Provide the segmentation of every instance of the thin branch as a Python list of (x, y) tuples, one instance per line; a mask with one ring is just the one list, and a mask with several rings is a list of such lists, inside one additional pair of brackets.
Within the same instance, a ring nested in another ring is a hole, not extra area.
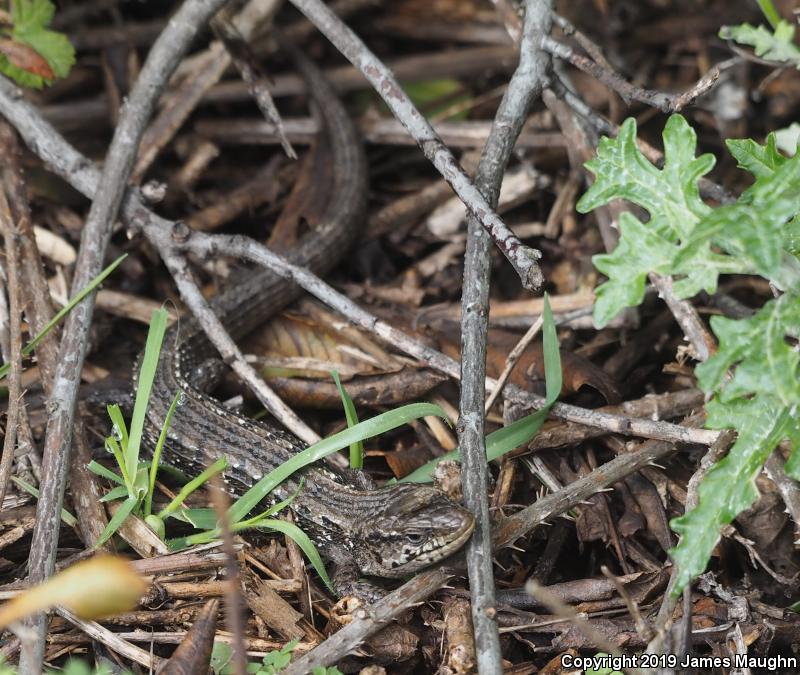
[(765, 463), (765, 470), (770, 479), (774, 482), (781, 496), (794, 523), (796, 533), (800, 528), (800, 484), (788, 476), (784, 470), (784, 461), (779, 448), (776, 448)]
[(543, 324), (543, 316), (539, 315), (533, 323), (507, 356), (504, 368), (497, 380), (497, 384), (492, 390), (484, 406), (484, 412), (487, 414), (502, 391), (519, 359), (539, 332)]
[[(460, 416), (457, 429), (462, 458), (462, 480), (465, 504), (476, 516), (476, 528), (467, 545), (466, 554), (470, 585), (471, 607), (478, 669), (479, 673), (502, 673), (501, 654), (495, 612), (495, 592), (492, 560), (491, 527), (487, 498), (488, 490), (488, 470), (485, 445), (485, 397), (486, 361), (491, 263), (489, 239), (476, 215), (472, 213), (468, 219), (468, 236), (465, 257), (461, 308), (461, 377)], [(551, 29), (551, 2), (527, 0), (519, 63), (510, 81), (499, 107), (477, 169), (475, 183), (491, 208), (496, 208), (504, 172), (532, 101), (541, 91), (546, 81), (549, 59), (538, 45)]]
[(477, 218), (517, 272), (524, 287), (533, 291), (541, 286), (542, 278), (538, 263), (541, 253), (536, 249), (523, 245), (497, 214), (469, 178), (455, 158), (425, 118), (417, 109), (389, 70), (367, 47), (353, 31), (347, 26), (320, 0), (290, 0), (294, 5), (315, 25), (348, 60), (362, 72), (381, 96), (396, 118), (400, 121), (428, 158), (451, 186), (470, 212)]
[[(557, 79), (552, 82), (555, 93), (565, 101), (573, 111), (588, 122), (599, 131), (612, 137), (616, 137), (620, 128), (595, 111), (573, 91)], [(705, 197), (716, 200), (721, 204), (733, 203), (735, 199), (724, 187), (702, 176), (698, 181), (701, 194)], [(642, 152), (651, 162), (658, 163), (663, 159), (663, 154), (641, 138), (637, 138), (637, 145)]]
[[(690, 479), (687, 485), (687, 491), (685, 505), (686, 512), (695, 508), (699, 500), (698, 488), (703, 478), (711, 467), (715, 465), (727, 452), (735, 439), (735, 433), (731, 430), (724, 430), (717, 441), (707, 451), (701, 460), (699, 468)], [(656, 625), (655, 635), (649, 643), (646, 650), (648, 654), (662, 653), (668, 632), (672, 626), (673, 613), (679, 599), (673, 596), (673, 592), (678, 576), (678, 567), (673, 565), (669, 582), (663, 596), (661, 605), (655, 621)]]
[(723, 70), (727, 69), (738, 63), (739, 59), (730, 59), (715, 66), (687, 90), (679, 94), (669, 94), (659, 91), (638, 87), (628, 82), (603, 59), (602, 63), (575, 52), (571, 47), (547, 36), (542, 42), (542, 48), (554, 56), (567, 62), (596, 79), (619, 94), (627, 104), (634, 100), (656, 108), (665, 113), (678, 112), (707, 92), (716, 84)]
[[(162, 658), (130, 643), (112, 631), (93, 621), (84, 621), (67, 609), (59, 607), (54, 611), (81, 630), (93, 639), (105, 645), (120, 655), (144, 666), (152, 671), (157, 670), (158, 666), (163, 662)], [(22, 666), (20, 663), (20, 672), (27, 672), (22, 670)]]
[(693, 357), (700, 361), (705, 361), (716, 352), (717, 346), (716, 340), (703, 322), (694, 306), (689, 300), (677, 298), (673, 292), (673, 281), (671, 277), (652, 273), (648, 277), (658, 291), (660, 297), (664, 300), (681, 329), (694, 350)]
[[(178, 289), (180, 296), (199, 323), (224, 360), (239, 377), (247, 384), (267, 410), (277, 418), (296, 435), (308, 444), (313, 444), (320, 438), (269, 386), (247, 360), (236, 343), (230, 336), (193, 279), (187, 260), (176, 252), (180, 249), (175, 244), (191, 233), (183, 222), (172, 222), (159, 220), (151, 222), (152, 227), (145, 227), (146, 236), (157, 248)], [(140, 225), (146, 222), (136, 219), (131, 224)], [(167, 232), (166, 238), (160, 235)]]
[(319, 645), (300, 658), (294, 661), (283, 671), (281, 675), (305, 675), (318, 666), (327, 666), (337, 662), (360, 646), (369, 637), (383, 628), (391, 621), (407, 611), (409, 607), (426, 599), (447, 582), (454, 574), (442, 568), (428, 570), (417, 576), (367, 609), (360, 608), (355, 611), (350, 622)]
[[(228, 120), (198, 120), (192, 129), (205, 139), (221, 145), (274, 145), (280, 142), (274, 124), (259, 118), (239, 118)], [(488, 137), (490, 122), (483, 120), (442, 120), (433, 122), (437, 135), (448, 145), (464, 149), (482, 148)], [(377, 118), (365, 117), (356, 121), (360, 132), (365, 141), (372, 144), (410, 146), (416, 143), (400, 122), (391, 118)], [(284, 117), (283, 122), (284, 132), (290, 141), (305, 144), (311, 143), (319, 132), (320, 126), (317, 120), (312, 117)], [(566, 145), (561, 133), (525, 128), (519, 138), (518, 147), (531, 148), (552, 148)]]
[[(191, 237), (175, 245), (177, 249), (191, 252), (199, 256), (212, 258), (222, 255), (242, 258), (266, 267), (281, 275), (289, 278), (326, 304), (346, 317), (352, 323), (372, 333), (386, 343), (422, 361), (428, 365), (456, 379), (460, 379), (460, 363), (386, 323), (363, 309), (304, 268), (294, 265), (260, 244), (246, 237), (234, 235), (208, 235), (201, 233), (192, 233)], [(676, 442), (710, 445), (719, 437), (720, 431), (688, 428), (666, 422), (635, 418), (556, 402), (551, 409), (551, 415), (556, 418), (601, 428), (609, 432)], [(535, 408), (541, 408), (544, 404), (544, 398), (509, 383), (504, 391), (507, 399)], [(140, 217), (135, 223), (146, 228), (149, 237), (157, 247), (169, 245), (162, 240), (170, 235), (148, 227), (159, 217), (150, 215), (150, 221), (141, 217), (145, 210), (140, 208), (137, 212)], [(497, 385), (496, 380), (487, 377), (484, 384), (489, 391)]]
[[(132, 175), (132, 181), (138, 184), (159, 153), (170, 141), (201, 99), (213, 85), (217, 83), (230, 65), (232, 59), (219, 41), (214, 41), (203, 51), (186, 60), (191, 65), (185, 73), (183, 83), (149, 125), (141, 140), (141, 146)], [(270, 19), (280, 4), (275, 0), (250, 0), (247, 6), (235, 17), (233, 24), (236, 29), (245, 39), (249, 39), (262, 23)]]
[(0, 468), (0, 505), (4, 499), (11, 473), (17, 440), (17, 431), (24, 401), (21, 384), (22, 361), (20, 265), (17, 229), (7, 200), (4, 188), (0, 184), (0, 229), (4, 237), (8, 294), (9, 298), (9, 356), (11, 367), (7, 378), (8, 398), (5, 433)]
[[(0, 153), (4, 158), (2, 170), (2, 181), (18, 232), (21, 276), (21, 288), (29, 334), (40, 334), (55, 315), (41, 257), (38, 249), (25, 188), (20, 160), (20, 148), (16, 133), (9, 124), (3, 123), (0, 127)], [(73, 431), (73, 445), (76, 461), (70, 463), (70, 479), (73, 489), (73, 504), (78, 518), (81, 537), (88, 547), (97, 541), (107, 521), (96, 476), (87, 469), (88, 459), (83, 463), (80, 458), (91, 456), (82, 419), (75, 417)], [(58, 340), (60, 329), (56, 326), (37, 346), (35, 352), (45, 396), (49, 398), (58, 362)], [(20, 448), (27, 446), (29, 453), (35, 450), (25, 408), (17, 430)]]
[(593, 627), (584, 614), (578, 613), (575, 609), (564, 602), (554, 593), (534, 579), (529, 579), (525, 586), (526, 592), (547, 609), (548, 613), (560, 619), (566, 620), (582, 633), (595, 648), (614, 655), (620, 656), (619, 647), (609, 642), (605, 635)]
[[(172, 18), (149, 52), (146, 62), (128, 100), (121, 111), (120, 120), (107, 154), (103, 172), (97, 185), (96, 195), (84, 227), (73, 280), (73, 294), (85, 287), (101, 270), (112, 227), (122, 200), (144, 127), (167, 80), (198, 31), (226, 0), (187, 0)], [(53, 572), (58, 541), (60, 518), (69, 459), (75, 406), (94, 305), (93, 293), (72, 310), (66, 321), (49, 405), (50, 417), (47, 426), (43, 457), (43, 476), (29, 563), (29, 579), (35, 583), (44, 580)], [(20, 661), (22, 672), (40, 672), (46, 628), (45, 617), (41, 615), (32, 621), (36, 636), (35, 648)]]
[(229, 512), (230, 500), (224, 490), (224, 486), (219, 476), (215, 476), (211, 481), (212, 504), (216, 512), (222, 533), (222, 547), (225, 554), (225, 607), (227, 618), (228, 628), (233, 635), (233, 649), (232, 664), (235, 675), (245, 675), (247, 666), (247, 656), (244, 643), (245, 630), (243, 623), (244, 600), (242, 596), (242, 588), (233, 535), (230, 526)]
[(285, 154), (292, 159), (297, 159), (297, 154), (285, 134), (282, 119), (271, 95), (265, 83), (266, 77), (260, 64), (244, 38), (232, 22), (221, 17), (216, 17), (212, 22), (212, 28), (225, 47), (229, 55), (240, 74), (242, 79), (246, 84), (257, 106), (266, 120), (273, 124)]

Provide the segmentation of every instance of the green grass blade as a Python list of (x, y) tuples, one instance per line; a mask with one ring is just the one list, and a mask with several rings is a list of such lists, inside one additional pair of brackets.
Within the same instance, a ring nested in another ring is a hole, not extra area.
[(159, 512), (158, 517), (164, 519), (180, 508), (184, 500), (194, 491), (203, 485), (212, 477), (222, 472), (228, 466), (226, 458), (223, 457), (217, 460), (209, 467), (196, 477), (187, 483), (167, 506)]
[[(210, 508), (197, 508), (191, 509), (183, 508), (171, 515), (173, 517), (193, 525), (197, 529), (202, 529), (207, 531), (196, 535), (192, 535), (185, 540), (187, 546), (202, 543), (207, 543), (221, 536), (221, 531), (218, 526), (218, 519), (215, 510)], [(237, 524), (237, 528), (244, 529), (258, 526), (260, 522), (272, 516), (286, 508), (295, 498), (305, 482), (301, 478), (300, 485), (295, 493), (283, 500), (275, 504), (262, 513), (252, 518), (241, 521)]]
[(152, 502), (156, 479), (161, 455), (171, 420), (180, 399), (180, 391), (173, 399), (165, 417), (153, 456), (150, 468), (148, 489), (145, 500), (145, 516), (151, 515), (152, 511)]
[[(544, 295), (544, 303), (542, 334), (546, 384), (546, 399), (543, 408), (505, 427), (493, 432), (486, 437), (486, 449), (487, 461), (491, 461), (530, 441), (538, 432), (548, 415), (550, 409), (560, 393), (562, 385), (562, 372), (557, 335), (548, 295)], [(400, 480), (399, 482), (430, 482), (436, 465), (443, 460), (451, 460), (460, 461), (460, 453), (458, 449), (431, 460)]]
[(87, 465), (88, 469), (97, 475), (120, 485), (124, 484), (123, 478), (95, 460), (93, 460)]
[[(497, 459), (514, 449), (530, 441), (538, 431), (547, 417), (549, 410), (544, 408), (491, 433), (486, 438), (486, 452), (488, 462)], [(424, 464), (411, 473), (399, 480), (398, 482), (431, 482), (436, 465), (440, 462), (446, 460), (460, 461), (460, 451), (457, 449), (435, 458)]]
[(273, 519), (269, 519), (261, 522), (258, 527), (277, 531), (291, 538), (301, 549), (314, 568), (317, 573), (330, 591), (335, 594), (332, 583), (326, 571), (325, 567), (318, 550), (306, 533), (296, 525), (283, 520)]
[[(109, 276), (121, 263), (127, 256), (127, 254), (123, 254), (108, 266), (90, 282), (87, 286), (76, 294), (45, 326), (22, 350), (23, 357), (31, 354), (36, 347), (57, 324), (80, 302)], [(0, 379), (4, 378), (7, 374), (10, 368), (10, 364), (3, 364), (0, 368)]]
[(120, 437), (120, 441), (121, 447), (128, 447), (129, 439), (127, 426), (123, 415), (120, 406), (116, 404), (111, 404), (107, 406), (107, 411), (112, 423), (118, 432)]
[(133, 413), (130, 428), (130, 436), (128, 445), (125, 449), (125, 457), (129, 486), (132, 492), (131, 478), (135, 476), (144, 424), (145, 415), (159, 358), (160, 349), (167, 326), (168, 314), (165, 309), (161, 308), (153, 311), (144, 354), (137, 382), (137, 388)]
[[(285, 521), (259, 516), (247, 521), (231, 524), (231, 532), (237, 532), (254, 527), (276, 531), (290, 537), (301, 549), (328, 588), (333, 592), (333, 587), (318, 550), (306, 533), (296, 525)], [(216, 529), (168, 541), (169, 550), (179, 550), (186, 547), (210, 542), (219, 537), (221, 533), (217, 527)]]
[(488, 436), (486, 445), (487, 459), (491, 461), (499, 458), (512, 450), (525, 444), (534, 438), (547, 418), (549, 410), (548, 406), (518, 420), (510, 425), (497, 430)]
[[(337, 371), (331, 371), (331, 375), (335, 382), (341, 397), (348, 427), (352, 427), (359, 423), (356, 409), (351, 398), (342, 384), (339, 375)], [(350, 469), (362, 469), (364, 452), (363, 442), (359, 441), (350, 445)]]
[(288, 507), (300, 491), (305, 479), (301, 479), (299, 488), (294, 494), (283, 500), (276, 503), (268, 509), (261, 515), (264, 517), (269, 517), (278, 513)]
[(212, 508), (180, 508), (170, 514), (171, 518), (185, 522), (200, 530), (212, 530), (217, 527), (218, 517), (216, 511)]
[(549, 295), (545, 292), (544, 301), (542, 335), (543, 335), (543, 349), (546, 384), (546, 406), (548, 410), (557, 399), (561, 391), (562, 385), (562, 372), (556, 327), (549, 300)]
[(145, 517), (144, 520), (145, 524), (163, 541), (166, 533), (165, 524), (161, 519), (152, 514)]
[(273, 489), (296, 471), (325, 457), (359, 440), (370, 438), (403, 425), (412, 420), (431, 415), (436, 415), (446, 419), (446, 413), (437, 405), (426, 403), (417, 403), (403, 406), (371, 418), (320, 441), (294, 456), (268, 474), (231, 506), (230, 513), (231, 521), (235, 523), (246, 517)]
[(780, 16), (773, 4), (771, 0), (757, 0), (757, 2), (764, 15), (774, 30), (777, 27), (781, 20)]
[[(27, 482), (20, 478), (12, 475), (11, 479), (19, 488), (29, 493), (37, 499), (39, 498), (39, 490)], [(78, 523), (77, 518), (64, 508), (62, 508), (60, 516), (62, 521), (70, 527), (77, 527)]]
[(131, 493), (133, 492), (133, 485), (129, 475), (123, 451), (117, 439), (113, 436), (108, 436), (105, 440), (106, 449), (113, 454), (122, 475), (123, 481)]
[(135, 496), (129, 496), (119, 507), (103, 531), (95, 544), (95, 548), (99, 548), (117, 531), (124, 521), (133, 511), (139, 503), (140, 500)]
[(111, 489), (105, 494), (100, 498), (100, 502), (107, 503), (105, 502), (120, 500), (128, 497), (129, 495), (127, 486), (121, 485)]

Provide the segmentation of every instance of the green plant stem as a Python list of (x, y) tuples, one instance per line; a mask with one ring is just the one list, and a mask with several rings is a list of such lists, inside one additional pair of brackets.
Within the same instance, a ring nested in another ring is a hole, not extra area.
[[(152, 502), (158, 468), (163, 448), (171, 420), (180, 399), (180, 393), (175, 395), (169, 408), (162, 426), (155, 450), (154, 451), (149, 473), (149, 483), (146, 497), (144, 510), (145, 516), (150, 516), (152, 512)], [(225, 463), (222, 468), (226, 465)]]
[[(23, 356), (29, 356), (39, 344), (56, 325), (82, 300), (93, 291), (118, 267), (127, 256), (127, 254), (123, 254), (108, 266), (70, 300), (67, 305), (60, 310), (28, 344), (23, 348), (22, 352)], [(0, 368), (0, 379), (6, 376), (10, 368), (10, 364), (3, 364)]]
[[(169, 504), (157, 514), (159, 518), (164, 519), (179, 509), (189, 495), (204, 484), (212, 477), (220, 473), (227, 467), (227, 461), (224, 457), (217, 460), (207, 469), (186, 484)], [(155, 474), (151, 470), (151, 476)], [(154, 465), (156, 460), (154, 456)]]
[(771, 0), (756, 0), (765, 17), (768, 21), (773, 29), (776, 28), (781, 20), (781, 18)]

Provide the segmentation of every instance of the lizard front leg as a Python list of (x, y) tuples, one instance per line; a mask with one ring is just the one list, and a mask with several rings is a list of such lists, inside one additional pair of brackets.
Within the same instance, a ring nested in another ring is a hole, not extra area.
[(368, 581), (359, 578), (361, 572), (355, 559), (350, 551), (342, 547), (330, 547), (326, 553), (334, 565), (332, 580), (335, 592), (340, 597), (354, 596), (368, 605), (378, 601), (387, 594), (386, 590), (379, 586)]

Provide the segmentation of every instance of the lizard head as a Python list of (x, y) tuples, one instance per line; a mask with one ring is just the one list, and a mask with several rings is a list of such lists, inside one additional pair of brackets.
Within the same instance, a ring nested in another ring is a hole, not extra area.
[(417, 484), (398, 484), (380, 490), (381, 499), (372, 517), (359, 525), (360, 545), (354, 546), (354, 553), (362, 573), (389, 578), (406, 576), (447, 557), (462, 547), (469, 538), (474, 528), (474, 517), (470, 511), (448, 499), (442, 492), (431, 487)]

